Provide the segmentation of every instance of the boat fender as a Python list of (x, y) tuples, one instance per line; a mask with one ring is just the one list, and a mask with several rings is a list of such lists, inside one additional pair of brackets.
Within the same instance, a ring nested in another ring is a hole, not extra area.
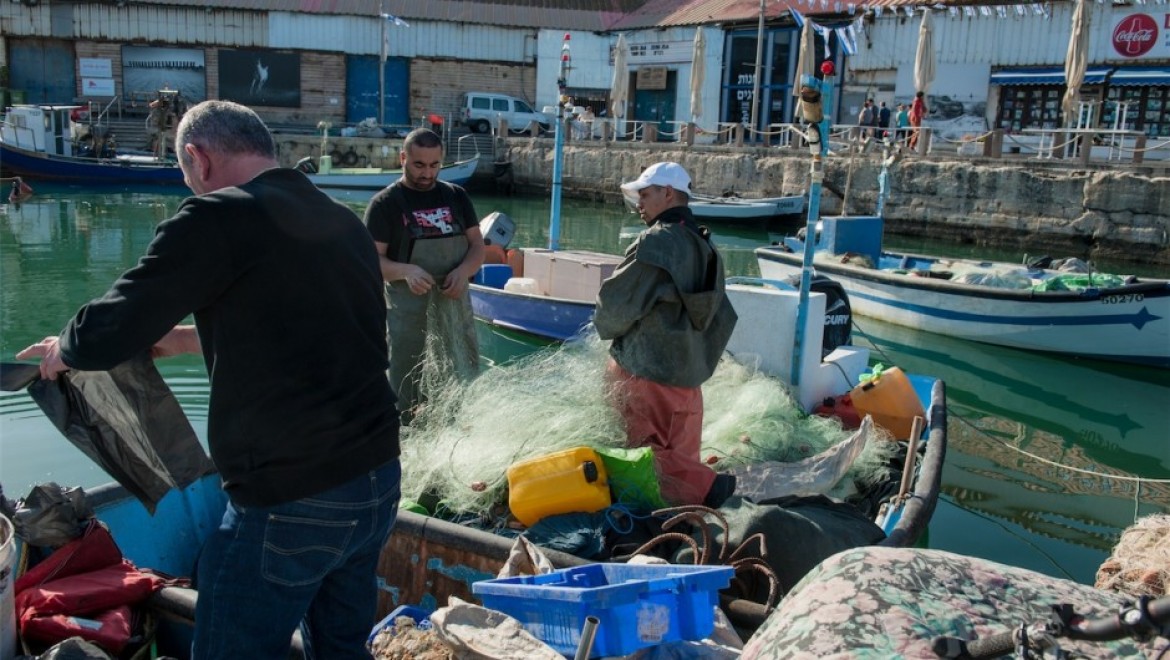
[(358, 162), (358, 155), (352, 148), (343, 155), (342, 160), (343, 165), (350, 167), (356, 165)]

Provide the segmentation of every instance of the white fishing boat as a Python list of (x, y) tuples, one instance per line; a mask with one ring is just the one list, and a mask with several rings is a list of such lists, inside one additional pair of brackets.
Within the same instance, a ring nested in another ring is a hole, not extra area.
[(701, 221), (725, 221), (766, 220), (773, 217), (798, 215), (804, 211), (806, 200), (805, 195), (758, 198), (747, 198), (736, 196), (726, 196), (716, 197), (696, 194), (692, 196), (689, 206), (695, 217)]
[[(329, 169), (315, 172), (306, 172), (309, 179), (320, 188), (327, 189), (377, 191), (391, 184), (401, 176), (402, 172), (400, 168), (391, 169), (368, 167), (330, 167)], [(470, 158), (443, 165), (439, 173), (439, 179), (457, 185), (465, 185), (474, 173), (479, 163), (479, 153)]]
[[(1010, 347), (1170, 368), (1170, 281), (1103, 274), (1070, 272), (1015, 264), (887, 252), (881, 249), (883, 221), (880, 216), (822, 217), (816, 243), (815, 271), (841, 283), (848, 293), (854, 312), (895, 324), (959, 338)], [(792, 236), (779, 245), (755, 249), (762, 277), (782, 280), (801, 271), (804, 241)]]
[[(735, 195), (714, 196), (698, 194), (692, 194), (689, 205), (694, 216), (700, 221), (719, 222), (762, 221), (777, 217), (794, 216), (803, 213), (807, 200), (807, 195), (754, 198), (748, 198)], [(623, 196), (624, 203), (631, 212), (636, 212), (637, 199)]]

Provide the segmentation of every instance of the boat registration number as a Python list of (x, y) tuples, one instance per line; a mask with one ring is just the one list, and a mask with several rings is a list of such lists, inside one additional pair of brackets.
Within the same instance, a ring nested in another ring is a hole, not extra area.
[(1119, 294), (1104, 296), (1101, 300), (1103, 304), (1117, 304), (1133, 302), (1139, 302), (1144, 300), (1144, 293), (1131, 293), (1129, 294)]

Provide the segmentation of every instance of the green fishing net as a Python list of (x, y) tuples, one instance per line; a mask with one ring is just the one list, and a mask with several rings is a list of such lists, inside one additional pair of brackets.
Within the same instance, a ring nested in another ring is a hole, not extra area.
[[(507, 500), (505, 471), (512, 463), (583, 445), (601, 451), (626, 445), (623, 421), (606, 399), (605, 370), (608, 344), (592, 335), (582, 340), (541, 349), (505, 365), (487, 369), (473, 379), (428, 380), (427, 401), (402, 433), (403, 497), (417, 501), (437, 501), (445, 511), (497, 517)], [(703, 458), (717, 471), (762, 460), (793, 461), (812, 456), (850, 436), (835, 420), (804, 415), (779, 381), (725, 358), (704, 387)], [(863, 484), (883, 476), (897, 443), (870, 441), (849, 475)], [(653, 501), (653, 491), (645, 496)]]

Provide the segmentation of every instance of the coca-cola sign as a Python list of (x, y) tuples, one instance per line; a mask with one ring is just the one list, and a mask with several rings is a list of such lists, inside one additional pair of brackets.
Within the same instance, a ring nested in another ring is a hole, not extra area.
[(1118, 54), (1127, 58), (1137, 58), (1149, 53), (1157, 43), (1159, 34), (1159, 29), (1156, 21), (1147, 14), (1136, 13), (1125, 17), (1117, 24), (1112, 36), (1113, 47)]

